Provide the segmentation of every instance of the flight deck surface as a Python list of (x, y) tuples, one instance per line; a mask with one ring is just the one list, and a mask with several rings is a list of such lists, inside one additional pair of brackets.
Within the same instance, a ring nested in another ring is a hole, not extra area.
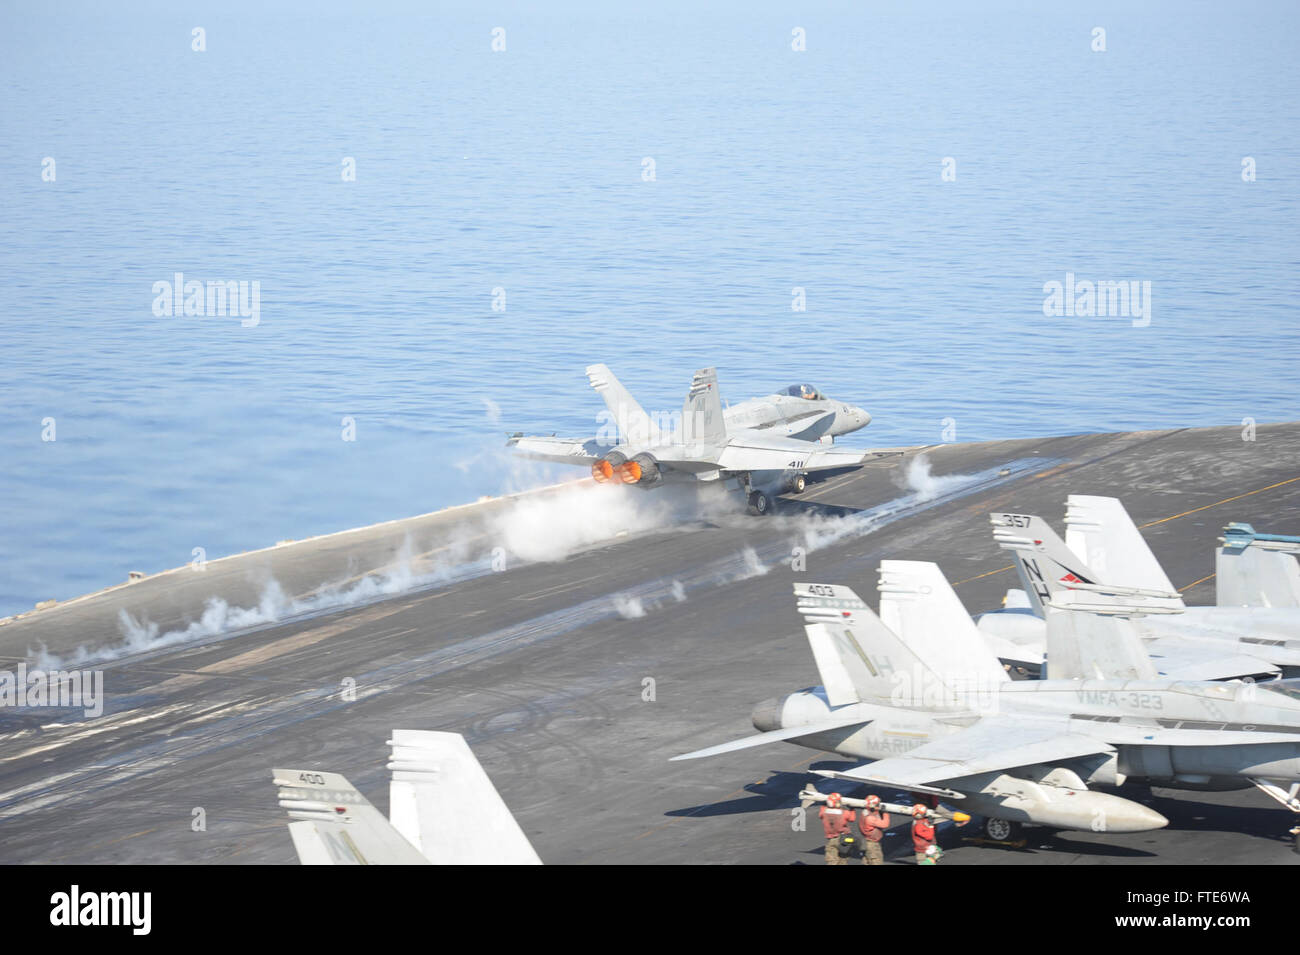
[[(754, 703), (819, 682), (789, 585), (796, 580), (849, 584), (874, 605), (876, 568), (882, 558), (936, 561), (972, 614), (997, 608), (1016, 575), (991, 536), (989, 512), (1012, 510), (1043, 515), (1059, 529), (1070, 493), (1119, 496), (1190, 604), (1214, 603), (1214, 547), (1221, 527), (1233, 520), (1283, 534), (1300, 528), (1300, 424), (1260, 425), (1252, 443), (1235, 427), (942, 445), (882, 453), (861, 470), (814, 484), (767, 519), (747, 516), (740, 497), (699, 503), (695, 490), (636, 491), (581, 482), (187, 567), (7, 620), (0, 628), (0, 669), (44, 663), (102, 669), (107, 700), (102, 717), (45, 709), (10, 710), (0, 720), (0, 863), (294, 863), (296, 856), (270, 781), (272, 765), (326, 769), (345, 774), (382, 812), (388, 808), (385, 742), (395, 728), (462, 732), (546, 863), (820, 863), (823, 840), (814, 814), (801, 832), (792, 813), (810, 769), (848, 765), (836, 756), (781, 743), (703, 760), (670, 763), (668, 757), (753, 733), (748, 716)], [(1196, 793), (1124, 789), (1171, 819), (1167, 829), (1128, 835), (1031, 829), (1021, 850), (964, 842), (975, 830), (945, 832), (946, 863), (1292, 863), (1291, 814), (1259, 792)], [(888, 857), (910, 861), (910, 841), (902, 824), (886, 840)], [(572, 531), (595, 515), (603, 542)], [(191, 828), (200, 807), (206, 829)]]

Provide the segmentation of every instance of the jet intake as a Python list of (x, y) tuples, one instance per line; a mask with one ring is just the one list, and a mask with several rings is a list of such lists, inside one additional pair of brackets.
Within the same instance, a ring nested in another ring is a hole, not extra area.
[(753, 726), (761, 732), (768, 732), (782, 728), (782, 715), (786, 699), (784, 696), (765, 700), (755, 705), (751, 713), (751, 721)]
[[(835, 715), (830, 708), (821, 688), (811, 688), (783, 696), (767, 699), (755, 705), (751, 713), (751, 720), (755, 728), (762, 732), (807, 724), (811, 726), (831, 720)], [(864, 722), (870, 721), (864, 717)]]

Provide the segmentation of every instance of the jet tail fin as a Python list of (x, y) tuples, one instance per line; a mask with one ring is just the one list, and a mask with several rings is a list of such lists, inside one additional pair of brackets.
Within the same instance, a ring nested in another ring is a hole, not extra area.
[(838, 706), (874, 698), (888, 698), (895, 686), (872, 660), (872, 654), (888, 653), (889, 644), (897, 642), (897, 636), (884, 631), (884, 625), (874, 611), (848, 586), (812, 583), (794, 583), (798, 611), (806, 619), (805, 629), (829, 704)]
[(800, 613), (807, 619), (806, 631), (831, 705), (867, 700), (887, 700), (896, 705), (938, 709), (961, 705), (956, 695), (971, 690), (987, 691), (990, 686), (1010, 679), (935, 564), (904, 561), (882, 561), (880, 568), (881, 611), (879, 617), (849, 588), (836, 585), (795, 583)]
[(585, 369), (590, 385), (601, 397), (612, 416), (623, 443), (642, 443), (657, 442), (661, 438), (659, 430), (650, 417), (605, 364), (594, 364)]
[(1125, 613), (1171, 612), (1163, 592), (1099, 585), (1093, 572), (1040, 516), (1005, 513), (991, 515), (995, 541), (1013, 554), (1024, 589), (1036, 613), (1046, 618), (1044, 678), (1051, 679), (1153, 679), (1159, 674), (1131, 621), (1117, 615)]
[(1046, 623), (1046, 657), (1044, 678), (1049, 680), (1068, 679), (1118, 680), (1123, 679), (1156, 679), (1159, 674), (1132, 622), (1124, 617), (1049, 608)]
[(390, 795), (390, 813), (393, 826), (433, 864), (542, 864), (540, 859), (461, 734), (445, 732), (394, 730), (388, 745), (392, 747)]
[(341, 774), (311, 770), (273, 769), (281, 806), (289, 811), (291, 836), (302, 864), (541, 864), (537, 855), (462, 737), (456, 733), (394, 730), (391, 745), (390, 822)]
[(939, 567), (931, 562), (884, 560), (880, 566), (880, 617), (887, 629), (898, 636), (920, 665), (922, 681), (933, 681), (953, 693), (976, 690), (986, 691), (992, 686), (1009, 680), (1008, 674), (989, 647)]
[(931, 665), (923, 646), (919, 652), (892, 629), (850, 588), (839, 585), (800, 583), (794, 585), (800, 613), (805, 617), (807, 635), (831, 706), (860, 701), (888, 701), (897, 705), (941, 708), (951, 705), (952, 690)]
[(1044, 519), (1033, 515), (1002, 513), (990, 515), (994, 538), (1001, 548), (1011, 551), (1024, 593), (1036, 616), (1045, 617), (1047, 606), (1054, 594), (1066, 591), (1073, 582), (1095, 583), (1094, 576), (1081, 559), (1071, 551)]
[(1221, 607), (1300, 607), (1300, 538), (1256, 533), (1249, 524), (1232, 523), (1226, 526), (1216, 557), (1216, 604)]
[(306, 770), (273, 769), (273, 777), (280, 804), (294, 821), (289, 824), (290, 834), (302, 865), (428, 864), (428, 860), (341, 774)]
[(991, 515), (995, 539), (1002, 548), (1012, 552), (1023, 587), (1036, 614), (1044, 617), (1048, 608), (1052, 606), (1114, 614), (1131, 614), (1177, 613), (1182, 611), (1181, 598), (1176, 592), (1100, 583), (1095, 575), (1042, 518), (1032, 515), (1003, 513)]
[(680, 439), (679, 444), (719, 444), (726, 440), (726, 428), (715, 368), (706, 368), (696, 372), (683, 406)]
[(1184, 604), (1136, 525), (1118, 498), (1078, 495), (1070, 495), (1067, 500), (1066, 526), (1066, 545), (1090, 567), (1105, 583), (1173, 595), (1164, 601), (1170, 607), (1183, 609)]

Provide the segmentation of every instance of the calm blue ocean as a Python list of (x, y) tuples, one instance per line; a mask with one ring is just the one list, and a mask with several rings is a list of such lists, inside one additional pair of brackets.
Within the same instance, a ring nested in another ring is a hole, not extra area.
[[(717, 364), (724, 396), (738, 401), (803, 379), (872, 411), (876, 423), (848, 441), (861, 447), (938, 441), (947, 417), (961, 440), (1295, 419), (1300, 333), (1300, 8), (1295, 4), (834, 4), (306, 4), (4, 4), (0, 11), (0, 278), (4, 337), (0, 358), (0, 614), (187, 562), (198, 545), (211, 557), (460, 503), (528, 481), (500, 452), (507, 430), (592, 434), (601, 406), (582, 375), (587, 363), (606, 361), (651, 410), (678, 408), (694, 368)], [(153, 285), (180, 272), (188, 279), (260, 283), (259, 324), (245, 328), (238, 317), (155, 315)], [(1149, 318), (1044, 315), (1045, 282), (1081, 279), (1150, 282)]]

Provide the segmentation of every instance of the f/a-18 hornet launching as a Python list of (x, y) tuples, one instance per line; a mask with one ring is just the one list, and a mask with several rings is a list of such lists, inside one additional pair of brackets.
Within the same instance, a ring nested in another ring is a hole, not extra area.
[(752, 513), (769, 514), (775, 494), (803, 492), (809, 474), (849, 470), (859, 467), (870, 452), (833, 449), (833, 438), (865, 427), (872, 419), (864, 409), (829, 399), (809, 384), (793, 385), (779, 393), (723, 408), (714, 367), (696, 371), (678, 422), (653, 420), (604, 364), (596, 364), (585, 369), (591, 385), (602, 397), (617, 427), (617, 441), (599, 435), (586, 440), (512, 435), (507, 444), (523, 455), (537, 459), (589, 466), (595, 481), (651, 488), (675, 480), (706, 481), (735, 480), (746, 493)]

